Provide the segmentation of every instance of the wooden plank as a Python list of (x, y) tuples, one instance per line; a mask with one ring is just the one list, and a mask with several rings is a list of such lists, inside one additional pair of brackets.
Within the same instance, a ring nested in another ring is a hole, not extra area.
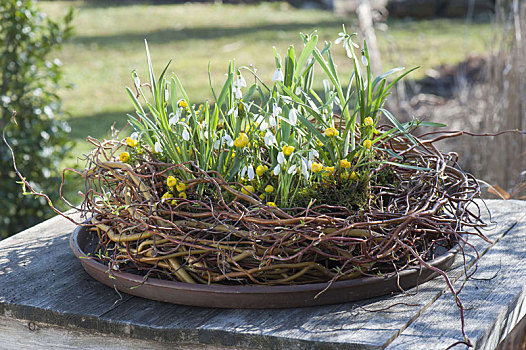
[[(380, 349), (398, 336), (399, 332), (409, 324), (430, 306), (445, 290), (444, 280), (438, 278), (421, 286), (416, 294), (416, 289), (407, 292), (414, 295), (407, 296), (401, 294), (389, 297), (383, 297), (357, 303), (342, 304), (328, 307), (281, 310), (226, 310), (200, 327), (200, 333), (212, 339), (221, 339), (222, 343), (263, 348), (270, 346), (286, 349), (299, 344), (298, 349), (307, 346), (314, 348), (322, 348), (327, 346), (354, 349)], [(526, 209), (526, 202), (515, 202), (488, 202), (493, 212), (492, 219), (496, 224), (487, 232), (487, 236), (496, 241), (523, 216)], [(469, 240), (482, 252), (488, 247), (487, 243), (477, 237)], [(450, 275), (455, 278), (462, 274), (461, 262), (458, 258)], [(475, 260), (476, 256), (473, 254), (466, 256), (468, 264)], [(454, 305), (452, 298), (447, 301)]]
[[(69, 249), (67, 239), (74, 226), (63, 219), (55, 218), (47, 222), (6, 240), (0, 242), (0, 315), (63, 326), (73, 329), (83, 329), (137, 339), (156, 340), (168, 342), (197, 343), (221, 346), (238, 346), (263, 349), (326, 349), (380, 349), (393, 340), (392, 346), (396, 345), (400, 331), (404, 337), (410, 334), (403, 329), (413, 326), (435, 306), (433, 302), (448, 304), (455, 311), (453, 300), (448, 294), (441, 297), (444, 290), (444, 281), (436, 279), (420, 287), (418, 293), (408, 296), (400, 294), (360, 302), (320, 307), (277, 310), (220, 310), (172, 305), (123, 295), (123, 299), (114, 305), (119, 298), (117, 293), (93, 280), (84, 271)], [(487, 233), (491, 239), (503, 241), (508, 235), (503, 235), (515, 222), (519, 221), (526, 211), (526, 202), (511, 202), (489, 201), (494, 218), (499, 223)], [(479, 238), (469, 239), (482, 252), (490, 246)], [(458, 325), (458, 313), (453, 312), (444, 319), (452, 326)], [(456, 268), (449, 273), (452, 278), (462, 275), (461, 261), (456, 261)], [(471, 253), (466, 256), (468, 263), (477, 257)], [(473, 288), (483, 281), (472, 282)], [(502, 273), (508, 273), (506, 264)], [(458, 339), (457, 333), (452, 339)]]
[(79, 331), (26, 320), (17, 320), (0, 316), (0, 349), (34, 350), (67, 349), (96, 350), (110, 348), (114, 350), (146, 349), (155, 350), (164, 350), (168, 348), (184, 350), (244, 350), (241, 348), (236, 348), (210, 345), (177, 343), (166, 343), (155, 341), (151, 341), (132, 339), (125, 337), (117, 337), (100, 333)]
[[(473, 279), (469, 280), (465, 286), (460, 296), (465, 308), (465, 318), (467, 335), (474, 344), (476, 349), (493, 349), (498, 345), (526, 313), (526, 266), (524, 262), (526, 258), (526, 221), (520, 221), (485, 253), (478, 263), (478, 269)], [(401, 334), (387, 349), (441, 349), (462, 339), (458, 309), (452, 301), (452, 296), (447, 293), (442, 296), (407, 328)], [(495, 208), (499, 210), (504, 213), (507, 208)], [(436, 339), (433, 343), (429, 343), (430, 338)], [(458, 289), (461, 279), (455, 284)], [(468, 348), (460, 345), (454, 348)], [(524, 215), (524, 208), (520, 213)]]

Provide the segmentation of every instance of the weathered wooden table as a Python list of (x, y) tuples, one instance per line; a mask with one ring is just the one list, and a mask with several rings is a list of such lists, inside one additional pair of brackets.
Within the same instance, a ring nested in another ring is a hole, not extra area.
[[(0, 242), (0, 349), (11, 349), (15, 343), (18, 349), (79, 348), (88, 349), (104, 348), (121, 349), (158, 349), (170, 347), (189, 349), (205, 347), (211, 349), (253, 348), (266, 349), (442, 349), (462, 339), (458, 309), (441, 276), (405, 294), (392, 295), (360, 302), (318, 307), (276, 310), (249, 310), (213, 309), (172, 305), (133, 297), (103, 286), (86, 274), (69, 249), (68, 239), (75, 226), (63, 218), (57, 217)], [(487, 201), (494, 225), (485, 232), (494, 243), (490, 245), (478, 238), (469, 238), (479, 251), (478, 270), (463, 288), (460, 297), (465, 307), (466, 332), (477, 349), (492, 349), (504, 338), (526, 313), (526, 202), (512, 201)], [(448, 274), (458, 288), (466, 272), (458, 258), (455, 267)], [(477, 259), (476, 254), (468, 249), (466, 256), (468, 266), (472, 266)], [(454, 349), (464, 349), (466, 345), (457, 345)]]

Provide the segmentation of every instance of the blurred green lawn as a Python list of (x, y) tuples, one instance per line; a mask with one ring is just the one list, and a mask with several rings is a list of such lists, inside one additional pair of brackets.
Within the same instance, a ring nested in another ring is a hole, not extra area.
[[(251, 6), (203, 4), (161, 5), (132, 4), (122, 5), (105, 5), (101, 2), (43, 1), (39, 4), (49, 16), (54, 17), (64, 14), (70, 5), (76, 9), (74, 24), (76, 36), (67, 42), (59, 56), (63, 63), (65, 75), (64, 82), (74, 83), (74, 88), (59, 91), (77, 145), (71, 157), (64, 160), (64, 165), (70, 165), (75, 157), (90, 150), (88, 144), (83, 141), (88, 135), (99, 138), (104, 137), (113, 122), (119, 128), (125, 126), (126, 114), (132, 108), (123, 88), (132, 84), (131, 71), (136, 69), (145, 81), (146, 65), (144, 39), (148, 40), (155, 67), (158, 73), (170, 59), (174, 60), (169, 70), (179, 75), (193, 102), (199, 103), (210, 97), (207, 69), (210, 62), (215, 86), (220, 85), (230, 59), (235, 58), (237, 65), (254, 65), (263, 79), (270, 81), (274, 68), (273, 45), (283, 54), (290, 43), (300, 46), (299, 32), (318, 31), (322, 40), (335, 40), (343, 22), (349, 32), (357, 29), (355, 18), (340, 18), (327, 11), (294, 9), (282, 4), (276, 3)], [(385, 70), (397, 66), (422, 66), (412, 77), (422, 77), (428, 68), (444, 63), (458, 63), (470, 55), (483, 53), (492, 39), (491, 23), (473, 23), (469, 25), (462, 19), (439, 19), (422, 21), (393, 20), (388, 22), (388, 31), (377, 31)], [(336, 58), (340, 71), (349, 74), (351, 68), (341, 48), (336, 48)]]

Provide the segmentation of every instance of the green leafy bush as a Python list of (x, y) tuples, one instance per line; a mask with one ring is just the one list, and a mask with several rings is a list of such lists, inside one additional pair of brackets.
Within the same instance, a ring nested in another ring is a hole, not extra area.
[[(36, 2), (28, 0), (3, 0), (0, 4), (0, 128), (4, 129), (15, 110), (17, 122), (7, 126), (5, 135), (17, 154), (17, 164), (27, 178), (31, 179), (39, 190), (50, 192), (59, 184), (59, 162), (70, 146), (67, 136), (69, 129), (68, 123), (55, 119), (62, 113), (60, 99), (56, 94), (61, 78), (61, 62), (57, 59), (49, 59), (50, 54), (56, 50), (71, 33), (72, 11), (58, 21), (51, 20), (37, 8)], [(48, 217), (51, 213), (43, 200), (39, 201), (22, 195), (14, 171), (10, 152), (4, 144), (0, 149), (0, 238), (5, 238)]]

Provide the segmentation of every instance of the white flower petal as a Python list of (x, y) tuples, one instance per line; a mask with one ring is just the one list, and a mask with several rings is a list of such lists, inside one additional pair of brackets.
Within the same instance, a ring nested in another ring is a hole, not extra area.
[(301, 87), (297, 86), (295, 90), (295, 94), (298, 95), (299, 95), (303, 92), (302, 91)]
[(139, 133), (137, 132), (133, 132), (130, 136), (131, 139), (135, 141), (137, 141), (139, 137)]
[(254, 179), (255, 175), (255, 173), (252, 165), (249, 165), (248, 167), (247, 174), (250, 181)]
[(177, 114), (175, 115), (172, 113), (170, 113), (169, 118), (169, 124), (170, 126), (175, 125), (179, 122), (179, 116)]
[(309, 156), (309, 160), (312, 160), (320, 156), (319, 155), (319, 154), (317, 150), (313, 149), (314, 150), (310, 150), (309, 153), (308, 158)]
[(237, 80), (236, 84), (239, 88), (243, 87), (247, 87), (247, 84), (244, 78), (241, 74), (239, 74)]
[(283, 164), (285, 161), (285, 157), (283, 152), (281, 151), (278, 153), (277, 160), (279, 164)]
[(223, 136), (222, 140), (226, 143), (228, 147), (232, 147), (234, 144), (234, 142), (230, 135), (227, 134)]
[(154, 152), (157, 153), (162, 153), (163, 151), (163, 149), (160, 143), (159, 142), (155, 142), (154, 147)]
[(236, 99), (241, 99), (243, 95), (241, 89), (239, 87), (235, 87), (234, 90), (234, 94)]
[(282, 110), (275, 102), (273, 105), (273, 110), (272, 114), (274, 117), (278, 117), (280, 114)]
[(216, 140), (214, 143), (214, 149), (217, 150), (220, 148), (221, 142), (220, 140)]
[(293, 107), (289, 112), (289, 121), (291, 125), (296, 125), (297, 121), (297, 112)]
[(168, 89), (165, 89), (165, 101), (168, 101), (169, 99), (170, 94)]
[(337, 38), (334, 43), (337, 45), (338, 45), (346, 38), (343, 36), (341, 36)]
[(366, 66), (368, 65), (367, 59), (365, 55), (363, 53), (361, 57), (362, 63), (365, 67)]
[(284, 81), (284, 77), (282, 72), (281, 69), (282, 68), (277, 68), (273, 75), (272, 80), (273, 82), (278, 81), (282, 82)]
[(277, 141), (274, 134), (269, 130), (267, 130), (267, 131), (264, 138), (265, 144), (268, 146), (270, 146), (276, 143)]
[(296, 164), (294, 164), (290, 166), (287, 172), (289, 174), (294, 174), (292, 173), (296, 172), (297, 168)]
[(260, 130), (263, 131), (267, 130), (269, 126), (269, 125), (266, 121), (262, 121), (264, 122), (261, 122), (260, 126)]
[(275, 127), (277, 123), (276, 124), (276, 119), (274, 115), (271, 115), (269, 118), (269, 123), (271, 127)]
[(277, 174), (278, 176), (281, 170), (281, 167), (279, 163), (273, 170), (273, 174), (277, 176)]
[(188, 141), (190, 138), (189, 132), (185, 129), (184, 129), (182, 133), (182, 136), (183, 140)]
[(307, 181), (309, 177), (309, 173), (308, 169), (309, 169), (307, 161), (305, 158), (301, 158), (301, 172), (303, 176), (304, 176)]
[(240, 176), (243, 177), (244, 177), (248, 169), (247, 166), (244, 166), (241, 171), (241, 172)]

